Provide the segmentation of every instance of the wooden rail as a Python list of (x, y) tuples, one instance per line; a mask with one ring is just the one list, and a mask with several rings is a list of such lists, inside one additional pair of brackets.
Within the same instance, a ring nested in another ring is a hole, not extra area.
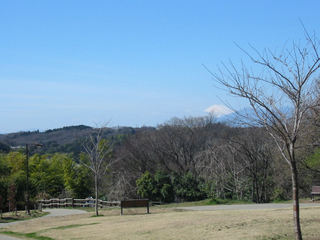
[[(94, 207), (95, 205), (95, 199), (90, 198), (82, 199), (66, 198), (62, 199), (54, 198), (56, 199), (52, 199), (44, 200), (46, 199), (40, 200), (38, 201), (40, 208), (54, 208), (73, 207), (71, 208), (78, 207)], [(98, 204), (99, 208), (110, 207), (120, 206), (120, 202), (118, 201), (105, 201), (98, 199)]]

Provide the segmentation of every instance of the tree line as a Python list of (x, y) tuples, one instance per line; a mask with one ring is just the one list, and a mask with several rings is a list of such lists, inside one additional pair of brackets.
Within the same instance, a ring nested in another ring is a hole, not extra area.
[[(292, 193), (290, 172), (281, 159), (281, 154), (277, 149), (273, 140), (267, 133), (264, 128), (254, 127), (234, 127), (215, 122), (211, 117), (197, 118), (174, 119), (160, 126), (156, 130), (143, 132), (127, 138), (116, 150), (117, 158), (121, 160), (114, 169), (113, 183), (110, 188), (110, 197), (116, 198), (129, 197), (136, 197), (137, 189), (140, 196), (147, 197), (154, 200), (169, 201), (181, 201), (198, 200), (206, 198), (247, 200), (258, 203), (290, 199)], [(311, 185), (320, 181), (318, 169), (320, 161), (314, 154), (317, 148), (302, 149), (298, 154), (302, 196), (309, 196)]]
[[(290, 199), (291, 193), (290, 171), (286, 167), (274, 142), (263, 128), (255, 127), (237, 127), (218, 122), (211, 116), (197, 118), (173, 119), (155, 128), (147, 128), (134, 134), (126, 135), (120, 143), (113, 144), (101, 137), (98, 147), (102, 149), (103, 144), (108, 144), (108, 156), (101, 157), (107, 157), (112, 164), (102, 164), (103, 168), (99, 176), (99, 198), (107, 200), (117, 200), (127, 198), (148, 198), (154, 201), (171, 202), (192, 201), (206, 199), (228, 199), (249, 201), (260, 203)], [(88, 167), (90, 163), (89, 149), (85, 150), (79, 156), (68, 153), (33, 154), (29, 159), (30, 181), (30, 194), (32, 202), (42, 198), (61, 197), (83, 198), (95, 195), (95, 174)], [(26, 160), (24, 149), (18, 151), (3, 152), (0, 156), (0, 203), (3, 210), (12, 210), (16, 207), (23, 210), (25, 202)], [(303, 149), (298, 154), (302, 196), (309, 196), (311, 185), (320, 183), (320, 162), (319, 153), (320, 149), (315, 146)], [(319, 134), (302, 140), (312, 143), (315, 139), (319, 139)], [(316, 128), (316, 124), (309, 127)]]
[[(92, 192), (91, 188), (92, 182), (92, 177), (88, 169), (79, 164), (76, 163), (70, 154), (65, 154), (58, 153), (54, 154), (35, 154), (29, 158), (29, 189), (32, 202), (34, 202), (38, 199), (54, 197), (58, 197), (71, 196), (77, 198), (81, 198), (88, 197)], [(25, 209), (26, 180), (27, 176), (26, 167), (26, 157), (25, 153), (12, 151), (6, 154), (0, 154), (0, 205), (2, 210), (12, 211), (16, 209)]]

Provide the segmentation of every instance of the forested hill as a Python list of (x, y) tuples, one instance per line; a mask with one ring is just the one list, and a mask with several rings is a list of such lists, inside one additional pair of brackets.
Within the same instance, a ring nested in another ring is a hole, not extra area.
[[(82, 143), (81, 143), (85, 137), (97, 131), (97, 129), (88, 126), (82, 125), (76, 126), (69, 126), (61, 128), (56, 129), (52, 129), (42, 132), (38, 131), (31, 131), (3, 134), (0, 135), (0, 142), (3, 144), (8, 145), (12, 147), (23, 146), (26, 144), (35, 143), (40, 143), (44, 145), (41, 152), (51, 153), (58, 152), (63, 152), (70, 153), (68, 152), (78, 153), (81, 151)], [(116, 128), (108, 128), (103, 131), (105, 137), (112, 140), (116, 142), (120, 141), (124, 136), (131, 135), (137, 132), (153, 128), (143, 128), (121, 127)]]
[(43, 132), (38, 131), (25, 131), (0, 135), (0, 141), (10, 145), (11, 146), (16, 146), (23, 145), (27, 143), (31, 143), (40, 142), (42, 143), (55, 142), (60, 145), (70, 143), (76, 139), (80, 137), (84, 136), (92, 132), (92, 128), (88, 126), (81, 125), (77, 126), (72, 126), (55, 129), (51, 129)]

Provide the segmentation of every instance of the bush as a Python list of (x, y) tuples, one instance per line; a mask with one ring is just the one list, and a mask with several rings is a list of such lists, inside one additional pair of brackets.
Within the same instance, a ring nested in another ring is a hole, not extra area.
[(137, 188), (137, 194), (143, 198), (147, 198), (150, 200), (155, 200), (156, 186), (154, 178), (151, 174), (150, 172), (146, 171), (140, 178), (136, 180)]
[(156, 195), (156, 200), (157, 200), (164, 202), (173, 202), (174, 200), (174, 191), (170, 176), (170, 175), (164, 173), (159, 171), (157, 171), (154, 176), (154, 178), (156, 185), (155, 191), (154, 191)]
[(176, 174), (169, 175), (158, 170), (153, 176), (150, 172), (146, 171), (136, 182), (137, 186), (137, 192), (139, 196), (143, 198), (147, 198), (154, 201), (169, 202), (173, 202), (174, 200), (183, 201), (195, 201), (205, 199), (207, 195), (206, 192), (206, 186), (203, 180), (194, 176), (190, 173), (185, 174), (181, 176)]
[(279, 187), (275, 188), (274, 192), (273, 193), (273, 201), (277, 202), (278, 201), (282, 201), (287, 200), (287, 198), (283, 188), (277, 188)]
[(175, 176), (173, 181), (174, 185), (174, 189), (176, 196), (179, 200), (186, 201), (195, 201), (205, 199), (207, 195), (205, 191), (203, 179), (199, 178), (197, 178), (194, 176), (189, 172), (181, 176)]

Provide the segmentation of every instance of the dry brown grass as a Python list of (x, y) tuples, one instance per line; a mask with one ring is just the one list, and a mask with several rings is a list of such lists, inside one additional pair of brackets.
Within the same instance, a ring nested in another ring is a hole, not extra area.
[[(126, 215), (119, 217), (119, 210), (102, 211), (103, 217), (91, 217), (92, 213), (81, 215), (51, 218), (35, 219), (9, 227), (5, 230), (23, 233), (37, 232), (37, 236), (46, 236), (55, 239), (70, 239), (137, 240), (173, 240), (187, 239), (194, 240), (221, 239), (258, 239), (262, 240), (269, 239), (293, 239), (292, 230), (292, 212), (290, 209), (274, 210), (245, 210), (231, 211), (227, 210), (221, 211), (176, 211), (172, 209), (160, 209), (152, 208), (149, 215), (144, 214), (144, 209), (133, 210), (125, 210)], [(305, 239), (312, 240), (320, 239), (320, 207), (314, 207), (301, 209), (302, 227)], [(128, 215), (128, 211), (132, 214)]]
[(29, 219), (43, 216), (47, 214), (47, 213), (33, 210), (29, 212), (32, 214), (28, 215), (25, 211), (9, 212), (3, 213), (1, 218), (0, 219), (0, 223), (5, 223), (17, 221), (25, 220)]

